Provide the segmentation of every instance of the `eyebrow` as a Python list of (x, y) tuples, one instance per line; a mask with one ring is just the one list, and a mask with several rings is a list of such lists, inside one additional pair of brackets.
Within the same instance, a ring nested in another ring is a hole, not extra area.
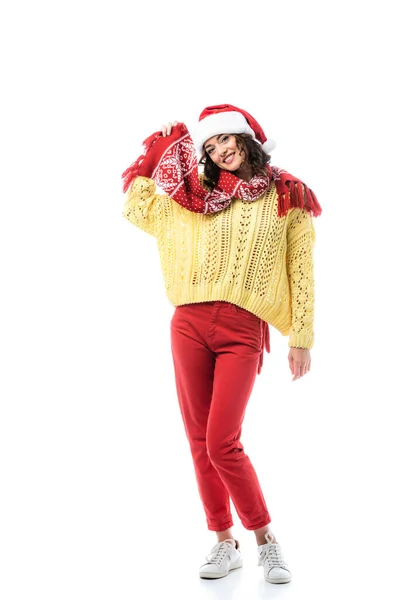
[[(219, 141), (219, 140), (222, 136), (226, 135), (224, 132), (223, 134), (219, 134), (217, 137), (217, 141)], [(205, 149), (210, 148), (208, 147), (213, 146), (213, 144), (207, 144), (209, 145), (205, 146)]]

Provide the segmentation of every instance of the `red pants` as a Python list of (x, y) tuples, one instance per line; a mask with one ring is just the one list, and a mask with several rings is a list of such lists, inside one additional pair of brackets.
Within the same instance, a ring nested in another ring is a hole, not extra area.
[(222, 531), (231, 527), (233, 523), (230, 505), (231, 500), (244, 527), (249, 530), (261, 528), (271, 521), (257, 476), (240, 440), (242, 424), (247, 404), (254, 384), (263, 350), (264, 333), (262, 321), (251, 313), (235, 305), (226, 302), (214, 301), (176, 307), (171, 323), (171, 340), (178, 399), (193, 460), (197, 482), (209, 530)]

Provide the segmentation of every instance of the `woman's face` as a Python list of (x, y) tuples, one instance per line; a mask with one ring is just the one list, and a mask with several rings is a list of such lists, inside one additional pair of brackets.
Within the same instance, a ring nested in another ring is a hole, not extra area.
[(205, 150), (215, 164), (220, 168), (229, 171), (237, 171), (242, 165), (246, 158), (245, 150), (238, 147), (236, 137), (231, 134), (220, 134), (208, 139), (204, 144)]

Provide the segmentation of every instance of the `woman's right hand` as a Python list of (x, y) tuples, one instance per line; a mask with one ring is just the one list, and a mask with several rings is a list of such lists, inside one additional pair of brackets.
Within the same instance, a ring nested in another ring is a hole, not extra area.
[(171, 134), (171, 133), (173, 126), (176, 126), (178, 122), (176, 121), (173, 123), (169, 122), (165, 125), (162, 125), (161, 130), (163, 137), (165, 137)]

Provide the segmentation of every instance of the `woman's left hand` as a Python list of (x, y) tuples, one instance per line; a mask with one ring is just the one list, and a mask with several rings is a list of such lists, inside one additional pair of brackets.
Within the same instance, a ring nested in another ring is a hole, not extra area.
[(293, 376), (292, 381), (294, 381), (298, 379), (304, 375), (310, 370), (311, 366), (311, 358), (309, 349), (301, 348), (295, 348), (291, 347), (289, 353), (288, 358), (289, 362), (289, 366)]

